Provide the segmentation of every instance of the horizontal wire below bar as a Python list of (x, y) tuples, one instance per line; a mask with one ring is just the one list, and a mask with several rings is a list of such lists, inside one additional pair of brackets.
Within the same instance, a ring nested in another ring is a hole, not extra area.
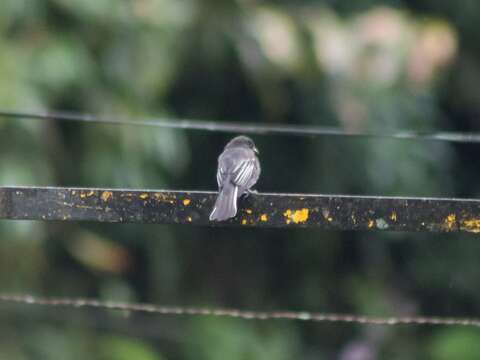
[(175, 306), (164, 306), (149, 304), (127, 303), (111, 301), (103, 301), (91, 299), (47, 298), (28, 295), (6, 294), (0, 294), (0, 301), (10, 303), (57, 307), (90, 308), (159, 314), (163, 315), (190, 316), (211, 316), (237, 318), (247, 320), (293, 320), (317, 322), (352, 323), (378, 325), (436, 325), (480, 327), (480, 319), (474, 318), (430, 317), (422, 316), (380, 317), (357, 315), (308, 312), (304, 311), (256, 311), (232, 309), (203, 308)]

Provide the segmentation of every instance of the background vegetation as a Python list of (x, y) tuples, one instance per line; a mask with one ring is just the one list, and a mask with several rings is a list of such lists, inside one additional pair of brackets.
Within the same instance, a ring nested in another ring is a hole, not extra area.
[[(480, 2), (469, 0), (258, 1), (252, 0), (140, 0), (136, 1), (92, 0), (1, 0), (0, 5), (0, 108), (25, 111), (60, 110), (133, 117), (161, 116), (268, 123), (331, 125), (351, 129), (385, 131), (395, 129), (479, 131), (480, 107), (480, 44), (479, 40)], [(479, 268), (480, 243), (474, 235), (330, 232), (309, 230), (260, 230), (77, 223), (1, 222), (0, 227), (0, 290), (50, 296), (87, 297), (166, 304), (300, 310), (381, 315), (407, 315), (478, 316), (480, 312)], [(293, 359), (475, 359), (480, 352), (478, 331), (458, 328), (390, 327), (301, 323), (284, 321), (262, 322), (205, 318), (180, 318), (0, 305), (0, 359)], [(0, 185), (44, 185), (187, 189), (215, 189), (216, 158), (230, 135), (158, 129), (0, 119)], [(380, 139), (309, 138), (257, 136), (264, 171), (257, 190), (261, 191), (341, 193), (346, 194), (479, 197), (478, 146)]]

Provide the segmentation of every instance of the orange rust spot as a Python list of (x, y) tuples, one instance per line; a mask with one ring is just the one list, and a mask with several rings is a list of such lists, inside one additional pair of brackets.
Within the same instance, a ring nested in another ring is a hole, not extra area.
[(183, 205), (186, 206), (188, 206), (191, 202), (191, 200), (189, 199), (184, 199), (183, 201)]
[(248, 214), (252, 214), (252, 210), (250, 209), (246, 209), (246, 213)]
[(267, 222), (268, 221), (268, 217), (267, 214), (263, 214), (260, 216), (260, 220), (263, 222)]
[(456, 224), (456, 215), (454, 214), (449, 214), (445, 220), (444, 221), (443, 227), (447, 230), (452, 230)]
[(397, 214), (394, 210), (391, 214), (390, 219), (393, 221), (397, 221)]
[(148, 194), (147, 193), (143, 193), (139, 195), (139, 198), (143, 200), (144, 200), (148, 198)]
[(375, 223), (374, 222), (373, 220), (369, 220), (368, 224), (368, 228), (373, 228)]
[(101, 199), (106, 202), (111, 198), (112, 198), (113, 194), (112, 192), (108, 191), (103, 191), (101, 195)]
[(286, 218), (286, 223), (288, 224), (292, 221), (297, 224), (299, 223), (303, 223), (307, 221), (309, 216), (309, 209), (305, 208), (293, 211), (289, 209), (286, 210), (283, 214)]
[(461, 228), (463, 230), (474, 233), (480, 233), (480, 219), (476, 218), (478, 219), (473, 218), (475, 219), (470, 219), (462, 221)]
[(242, 219), (242, 220), (241, 224), (244, 225), (248, 224), (247, 223), (247, 220), (246, 219)]

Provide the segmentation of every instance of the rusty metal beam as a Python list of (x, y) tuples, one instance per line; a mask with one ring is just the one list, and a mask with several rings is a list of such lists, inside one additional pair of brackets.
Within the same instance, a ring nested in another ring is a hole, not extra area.
[(239, 201), (239, 210), (236, 218), (220, 223), (211, 223), (208, 218), (216, 196), (215, 192), (83, 188), (35, 187), (0, 187), (0, 219), (27, 220), (84, 221), (128, 223), (185, 224), (199, 225), (291, 228), (300, 227), (312, 227), (331, 230), (373, 230), (480, 233), (480, 200), (467, 199), (419, 198), (290, 194), (253, 194)]

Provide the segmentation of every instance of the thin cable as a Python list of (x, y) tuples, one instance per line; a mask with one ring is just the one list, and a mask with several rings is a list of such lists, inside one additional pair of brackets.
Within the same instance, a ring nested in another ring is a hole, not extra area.
[(350, 323), (377, 325), (435, 325), (458, 326), (467, 326), (480, 327), (480, 319), (474, 318), (456, 318), (434, 317), (415, 316), (399, 317), (374, 317), (358, 315), (327, 314), (323, 313), (284, 311), (264, 312), (234, 309), (218, 309), (172, 306), (162, 306), (150, 304), (127, 303), (108, 301), (102, 301), (90, 299), (50, 298), (37, 297), (28, 295), (0, 294), (0, 301), (4, 302), (31, 305), (58, 307), (89, 308), (93, 308), (105, 310), (119, 310), (133, 312), (142, 312), (165, 315), (184, 316), (209, 316), (237, 318), (247, 320), (295, 320), (317, 322)]
[(269, 135), (323, 136), (361, 137), (374, 138), (385, 138), (418, 140), (441, 141), (460, 143), (480, 143), (480, 133), (454, 132), (427, 132), (403, 130), (386, 132), (352, 131), (334, 127), (312, 126), (292, 126), (277, 124), (262, 125), (250, 123), (226, 122), (168, 118), (134, 119), (98, 116), (65, 112), (24, 112), (0, 111), (0, 117), (7, 118), (19, 118), (43, 120), (49, 120), (68, 121), (117, 125), (148, 126), (164, 128), (218, 132)]

